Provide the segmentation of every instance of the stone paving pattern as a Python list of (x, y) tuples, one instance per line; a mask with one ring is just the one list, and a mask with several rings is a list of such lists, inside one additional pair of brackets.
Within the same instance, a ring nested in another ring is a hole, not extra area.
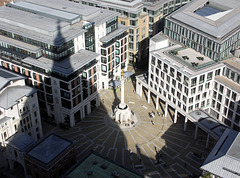
[[(101, 106), (97, 108), (82, 121), (81, 121), (74, 127), (68, 130), (61, 130), (58, 126), (52, 131), (67, 139), (74, 141), (76, 145), (77, 159), (80, 160), (88, 154), (92, 150), (128, 168), (136, 170), (146, 177), (188, 177), (191, 175), (201, 175), (200, 167), (213, 147), (215, 143), (211, 138), (208, 150), (205, 147), (206, 134), (200, 130), (198, 132), (198, 139), (194, 141), (194, 131), (195, 127), (193, 123), (188, 122), (187, 131), (183, 132), (183, 120), (180, 120), (174, 125), (169, 113), (167, 117), (157, 116), (154, 118), (150, 118), (148, 113), (153, 111), (156, 112), (156, 111), (152, 102), (148, 104), (145, 97), (140, 97), (134, 92), (134, 87), (131, 80), (125, 82), (125, 101), (133, 112), (137, 115), (139, 120), (135, 127), (131, 128), (121, 129), (117, 126), (112, 124), (113, 120), (109, 117), (112, 115), (113, 105), (115, 105), (119, 102), (120, 94), (120, 87), (116, 91), (110, 90), (101, 90), (99, 93), (101, 100)], [(156, 151), (160, 151), (160, 155), (159, 163), (157, 163), (156, 156)], [(198, 158), (192, 154), (194, 152), (202, 155), (202, 158)], [(155, 124), (150, 123), (152, 119)], [(131, 149), (132, 153), (128, 150)]]

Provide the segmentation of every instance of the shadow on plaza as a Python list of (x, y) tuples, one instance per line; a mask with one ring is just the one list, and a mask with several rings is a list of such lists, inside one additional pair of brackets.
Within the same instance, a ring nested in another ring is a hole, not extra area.
[[(133, 145), (128, 145), (124, 133), (118, 125), (115, 125), (115, 129), (119, 132), (118, 136), (115, 131), (110, 132), (100, 124), (94, 125), (92, 129), (98, 130), (97, 134), (91, 136), (90, 139), (94, 140), (94, 148), (87, 150), (90, 152), (91, 150), (114, 162), (127, 168), (135, 171), (145, 176), (155, 177), (159, 174), (162, 177), (197, 177), (201, 175), (200, 167), (210, 151), (210, 149), (206, 149), (201, 145), (205, 145), (206, 135), (200, 130), (196, 141), (193, 139), (195, 124), (188, 122), (187, 129), (184, 133), (183, 128), (184, 119), (180, 114), (178, 117), (178, 122), (169, 126), (168, 130), (163, 130), (163, 125), (157, 123), (157, 120), (161, 119), (165, 120), (161, 117), (151, 118), (149, 117), (145, 119), (150, 121), (149, 122), (151, 129), (163, 134), (159, 138), (160, 141), (154, 141), (148, 144), (148, 147), (153, 154), (149, 155), (146, 152), (146, 145), (142, 143), (136, 142), (133, 149)], [(119, 104), (119, 100), (116, 89), (113, 89), (113, 101), (109, 101), (112, 103), (112, 108), (116, 108), (116, 104)], [(104, 113), (108, 113), (108, 110), (105, 106), (106, 102), (106, 98), (101, 106), (92, 113), (93, 117), (95, 112), (99, 110)], [(174, 113), (172, 108), (168, 108), (168, 114), (172, 120), (174, 117)], [(111, 145), (109, 137), (117, 142), (116, 146)], [(108, 123), (114, 122), (109, 114), (108, 120), (109, 119)], [(91, 132), (91, 130), (85, 129), (85, 133)], [(144, 134), (145, 130), (141, 130), (140, 134)], [(132, 128), (130, 130), (139, 129), (137, 125), (136, 128)], [(202, 158), (196, 157), (196, 155), (202, 155)], [(83, 122), (88, 122), (88, 118), (86, 118)], [(152, 119), (156, 123), (151, 123)], [(113, 102), (117, 99), (118, 103)], [(157, 112), (154, 108), (155, 114)], [(161, 109), (158, 110), (162, 113)], [(96, 140), (95, 137), (99, 137)], [(164, 106), (160, 106), (160, 108)]]

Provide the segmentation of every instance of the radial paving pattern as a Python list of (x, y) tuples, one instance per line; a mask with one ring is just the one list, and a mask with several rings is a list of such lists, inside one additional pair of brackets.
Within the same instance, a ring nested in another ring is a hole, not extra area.
[[(138, 115), (139, 120), (135, 127), (127, 129), (121, 129), (112, 125), (112, 121), (109, 116), (111, 116), (113, 107), (119, 101), (116, 97), (120, 98), (120, 88), (116, 92), (109, 90), (104, 90), (100, 91), (100, 95), (101, 99), (104, 99), (104, 104), (97, 108), (87, 117), (73, 128), (66, 131), (64, 131), (58, 128), (54, 131), (60, 135), (76, 142), (77, 148), (77, 158), (80, 159), (86, 155), (91, 149), (110, 159), (131, 169), (135, 169), (144, 175), (155, 177), (188, 177), (193, 174), (198, 175), (201, 173), (199, 168), (210, 151), (213, 145), (214, 144), (210, 144), (211, 148), (207, 149), (204, 147), (205, 141), (205, 137), (201, 135), (201, 141), (193, 141), (194, 126), (193, 128), (190, 123), (186, 132), (183, 131), (183, 125), (180, 120), (177, 124), (172, 124), (172, 121), (169, 117), (165, 118), (157, 116), (153, 119), (149, 118), (148, 113), (152, 111), (156, 111), (151, 103), (147, 104), (144, 97), (140, 98), (136, 93), (134, 95), (132, 81), (125, 82), (125, 102), (128, 104), (132, 111)], [(159, 163), (156, 159), (156, 152), (160, 151), (159, 156)], [(192, 154), (194, 152), (202, 156), (202, 158), (198, 158)], [(152, 119), (155, 124), (150, 123)], [(132, 153), (128, 150), (131, 149)]]

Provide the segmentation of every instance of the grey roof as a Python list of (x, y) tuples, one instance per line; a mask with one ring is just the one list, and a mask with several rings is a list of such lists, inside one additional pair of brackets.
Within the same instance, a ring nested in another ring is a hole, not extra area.
[(22, 132), (19, 132), (13, 135), (7, 140), (6, 141), (7, 144), (21, 151), (24, 151), (32, 145), (35, 143), (33, 142), (35, 142), (33, 138), (27, 134)]
[(53, 160), (66, 149), (73, 143), (60, 137), (56, 135), (52, 134), (50, 135), (38, 144), (31, 149), (31, 150), (27, 152), (27, 155), (29, 155), (34, 158), (46, 164), (50, 163)]
[(103, 22), (105, 22), (113, 17), (117, 16), (119, 13), (107, 10), (89, 6), (81, 4), (73, 3), (68, 1), (62, 0), (27, 0), (25, 1), (44, 6), (53, 7), (57, 10), (66, 12), (70, 13), (79, 14), (77, 15), (81, 16), (82, 20), (91, 22), (95, 22), (96, 25), (98, 25), (102, 23)]
[[(226, 1), (222, 0), (219, 1), (215, 0), (195, 0), (190, 3), (186, 5), (178, 10), (174, 12), (169, 16), (167, 18), (173, 19), (177, 20), (177, 23), (181, 23), (186, 25), (191, 28), (194, 28), (194, 30), (198, 30), (216, 38), (223, 38), (230, 33), (234, 33), (240, 25), (240, 2), (235, 0), (230, 0)], [(206, 5), (207, 2), (209, 2), (209, 6), (215, 7), (219, 8), (219, 6), (225, 10), (225, 11), (218, 14), (215, 15), (220, 17), (214, 19), (208, 18), (198, 14), (194, 12)], [(233, 4), (235, 5), (230, 5)]]
[(32, 65), (36, 66), (45, 70), (51, 71), (62, 74), (67, 76), (71, 74), (84, 66), (101, 55), (87, 50), (81, 49), (76, 53), (68, 57), (67, 57), (60, 61), (54, 61), (54, 60), (43, 57), (40, 58), (36, 60), (36, 59), (29, 57), (25, 58), (22, 62)]
[(100, 41), (106, 43), (115, 37), (122, 34), (123, 33), (128, 29), (130, 28), (124, 25), (118, 24), (118, 29), (117, 29), (114, 31), (101, 38)]
[(204, 162), (201, 168), (202, 169), (220, 177), (225, 177), (232, 178), (239, 177), (240, 175), (240, 166), (239, 168), (240, 162), (240, 137), (239, 132), (230, 129), (226, 129), (225, 131)]
[[(53, 8), (55, 6), (45, 7), (47, 6), (43, 6), (36, 4), (30, 3), (28, 2), (21, 1), (13, 3), (12, 3), (7, 6), (13, 7), (19, 9), (25, 10), (29, 12), (36, 13), (40, 15), (47, 16), (61, 20), (63, 20), (71, 23), (71, 24), (75, 22), (76, 20), (79, 21), (80, 21), (80, 17), (79, 15), (68, 12), (58, 10)], [(66, 7), (62, 7), (62, 9), (66, 9), (68, 7), (64, 6)]]
[(88, 2), (94, 3), (101, 7), (109, 7), (117, 9), (126, 11), (127, 12), (137, 13), (141, 11), (142, 11), (143, 7), (143, 5), (142, 0), (134, 0), (130, 2), (119, 0), (100, 0), (102, 1), (96, 0), (88, 0)]
[(116, 88), (120, 86), (121, 85), (121, 81), (115, 80), (109, 82), (109, 86)]
[(31, 13), (24, 11), (19, 10), (8, 7), (0, 7), (0, 29), (32, 39), (57, 46), (62, 44), (85, 32), (81, 25), (80, 27), (77, 26), (71, 27), (69, 23), (55, 19), (44, 16)]
[(40, 50), (41, 50), (41, 48), (27, 43), (17, 40), (13, 39), (14, 38), (9, 38), (5, 36), (0, 35), (0, 42), (8, 44), (17, 48), (18, 48), (29, 51), (30, 52), (36, 53), (37, 52)]
[(189, 113), (189, 117), (190, 116), (194, 119), (195, 123), (196, 124), (202, 129), (206, 132), (211, 134), (210, 135), (214, 138), (220, 138), (224, 131), (225, 131), (226, 127), (224, 124), (208, 115), (208, 114), (201, 110), (196, 110)]
[(3, 68), (0, 68), (0, 92), (10, 81), (21, 80), (19, 79), (24, 79), (26, 78), (20, 75), (7, 70)]
[(29, 96), (38, 91), (37, 90), (37, 89), (32, 88), (27, 86), (9, 86), (11, 87), (7, 87), (0, 95), (0, 107), (7, 109), (11, 107), (17, 103), (19, 99), (25, 96)]
[(240, 84), (237, 84), (239, 83), (233, 81), (233, 80), (228, 78), (225, 76), (215, 76), (215, 80), (221, 83), (235, 91), (239, 93), (240, 93)]

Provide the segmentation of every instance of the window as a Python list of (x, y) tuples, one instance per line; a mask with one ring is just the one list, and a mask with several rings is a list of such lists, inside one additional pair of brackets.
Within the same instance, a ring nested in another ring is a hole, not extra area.
[(196, 88), (192, 88), (191, 90), (191, 94), (195, 94), (196, 90)]
[(203, 83), (205, 79), (205, 75), (201, 75), (200, 77), (199, 84)]
[(212, 78), (212, 76), (213, 72), (211, 72), (207, 74), (207, 81), (211, 80)]
[(192, 79), (191, 82), (191, 87), (196, 86), (197, 77), (196, 79), (196, 77)]

